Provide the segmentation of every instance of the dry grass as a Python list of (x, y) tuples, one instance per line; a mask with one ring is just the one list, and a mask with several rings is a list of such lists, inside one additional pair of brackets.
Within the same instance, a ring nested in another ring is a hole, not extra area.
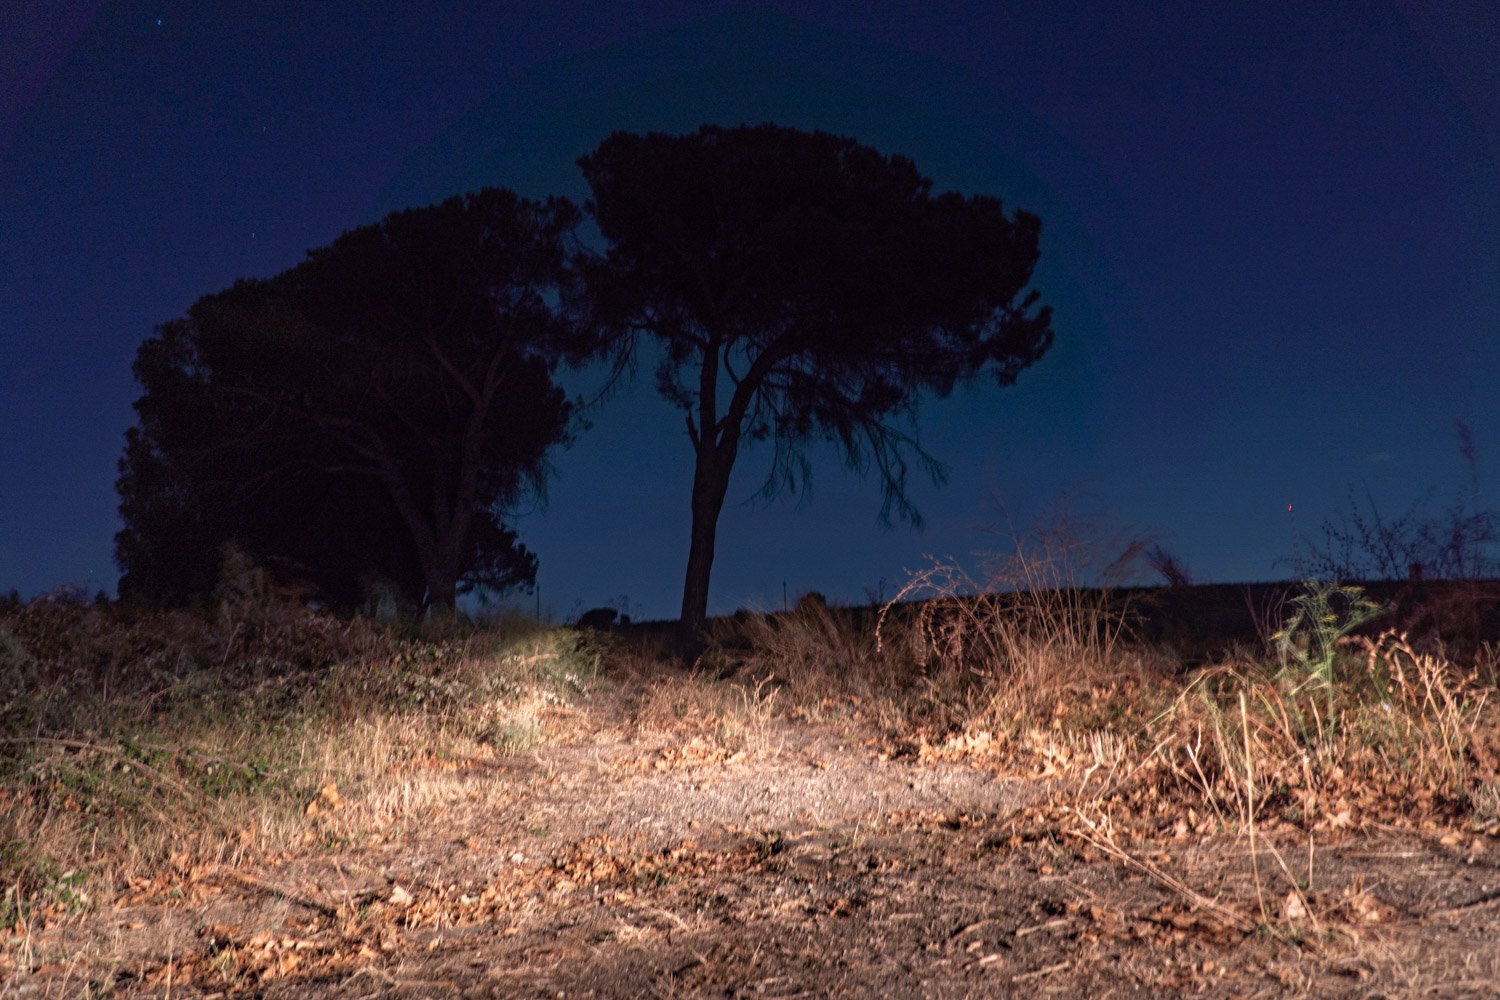
[[(956, 564), (937, 562), (914, 576), (882, 611), (876, 626), (877, 647), (908, 658), (927, 676), (939, 702), (964, 705), (957, 729), (994, 733), (1051, 726), (1074, 705), (1098, 699), (1101, 692), (1149, 678), (1154, 667), (1130, 642), (1133, 613), (1129, 603), (1099, 581), (1107, 581), (1147, 549), (1140, 541), (1114, 545), (1108, 550), (1079, 542), (1074, 526), (1065, 519), (1021, 534), (1012, 533), (1010, 552), (986, 558), (983, 577), (977, 580)], [(1100, 553), (1116, 549), (1123, 553), (1106, 559)]]
[(340, 623), (293, 608), (270, 606), (207, 623), (187, 616), (130, 616), (112, 609), (36, 602), (0, 618), (4, 686), (0, 720), (0, 925), (15, 926), (109, 902), (164, 875), (237, 864), (249, 852), (334, 847), (381, 836), (395, 823), (451, 801), (455, 791), (450, 772), (467, 760), (517, 753), (546, 737), (549, 717), (595, 682), (599, 658), (596, 639), (569, 631), (529, 634), (515, 629), (405, 637), (367, 623)]
[[(981, 584), (948, 563), (919, 572), (868, 629), (859, 614), (812, 606), (736, 624), (739, 663), (780, 685), (797, 706), (837, 707), (878, 723), (898, 752), (908, 747), (926, 760), (971, 760), (1044, 778), (1062, 778), (1072, 820), (1063, 824), (1069, 837), (1180, 894), (1186, 905), (1228, 928), (1268, 927), (1296, 938), (1379, 917), (1380, 909), (1361, 888), (1322, 893), (1314, 874), (1319, 842), (1338, 841), (1357, 829), (1408, 828), (1435, 831), (1446, 843), (1462, 841), (1464, 830), (1500, 832), (1500, 717), (1492, 700), (1496, 651), (1485, 645), (1467, 668), (1397, 632), (1339, 638), (1316, 671), (1289, 669), (1272, 609), (1262, 609), (1265, 648), (1258, 656), (1243, 652), (1183, 679), (1180, 668), (1131, 640), (1130, 609), (1106, 589), (1082, 587), (1079, 573), (1044, 540), (1023, 545)], [(1149, 844), (1194, 835), (1228, 836), (1247, 845), (1251, 891), (1239, 899), (1213, 899), (1147, 857)], [(1342, 636), (1346, 622), (1321, 622)]]
[(924, 680), (912, 665), (880, 651), (875, 633), (861, 628), (848, 610), (832, 608), (820, 600), (803, 601), (792, 611), (775, 614), (741, 614), (718, 625), (710, 661), (732, 676), (766, 694), (776, 692), (790, 717), (815, 722), (845, 717), (857, 706), (879, 707), (888, 714), (881, 720), (889, 732), (896, 732), (910, 724), (905, 712), (912, 688)]
[(1069, 541), (1065, 529), (1046, 528), (1016, 540), (1014, 554), (989, 560), (982, 583), (953, 563), (937, 563), (914, 575), (890, 602), (878, 609), (833, 609), (821, 600), (802, 600), (792, 612), (739, 615), (720, 624), (706, 662), (723, 674), (775, 685), (793, 716), (810, 721), (853, 717), (873, 724), (897, 743), (913, 746), (963, 739), (1005, 739), (1038, 727), (1058, 732), (1061, 717), (1086, 704), (1096, 716), (1081, 741), (1087, 744), (1107, 725), (1118, 725), (1124, 714), (1141, 714), (1125, 703), (1155, 680), (1160, 664), (1129, 643), (1131, 608), (1110, 590), (1083, 586), (1090, 551)]
[(696, 673), (646, 681), (631, 717), (637, 735), (649, 738), (672, 737), (713, 747), (720, 757), (774, 756), (778, 749), (775, 731), (784, 692), (766, 677), (746, 682), (724, 682)]
[[(505, 782), (461, 783), (462, 769), (576, 737), (567, 704), (598, 686), (601, 669), (630, 693), (629, 738), (668, 748), (649, 758), (659, 770), (780, 757), (787, 726), (808, 721), (871, 738), (881, 757), (965, 763), (1047, 781), (1056, 795), (1033, 819), (1056, 850), (1115, 864), (1166, 892), (1215, 935), (1270, 930), (1279, 941), (1320, 941), (1383, 917), (1384, 909), (1358, 881), (1333, 887), (1321, 876), (1320, 854), (1360, 829), (1405, 827), (1443, 838), (1500, 832), (1500, 722), (1492, 695), (1500, 649), (1484, 645), (1466, 666), (1397, 632), (1342, 639), (1314, 677), (1276, 656), (1277, 608), (1260, 609), (1264, 650), (1237, 653), (1192, 674), (1133, 639), (1131, 609), (1072, 562), (1077, 551), (1044, 534), (1020, 543), (979, 581), (951, 565), (933, 564), (879, 612), (804, 601), (791, 613), (740, 616), (722, 625), (698, 670), (684, 671), (593, 633), (507, 626), (420, 635), (254, 602), (225, 607), (211, 620), (39, 602), (0, 612), (0, 924), (23, 929), (75, 911), (165, 891), (254, 857), (370, 844), (464, 796), (509, 794)], [(1163, 848), (1215, 837), (1246, 867), (1239, 881), (1190, 872)]]
[[(1168, 775), (1223, 818), (1277, 816), (1306, 828), (1348, 825), (1361, 815), (1384, 819), (1418, 812), (1450, 819), (1473, 810), (1476, 796), (1496, 778), (1488, 740), (1495, 727), (1494, 706), (1474, 670), (1462, 670), (1437, 653), (1419, 651), (1402, 635), (1389, 631), (1376, 639), (1360, 637), (1347, 642), (1331, 700), (1259, 663), (1229, 663), (1203, 671), (1154, 722), (1164, 741), (1156, 752)], [(1251, 775), (1258, 772), (1263, 791), (1255, 797)]]

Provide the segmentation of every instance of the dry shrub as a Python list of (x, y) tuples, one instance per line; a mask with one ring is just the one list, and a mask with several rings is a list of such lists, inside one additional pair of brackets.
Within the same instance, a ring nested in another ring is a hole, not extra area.
[(297, 605), (222, 608), (214, 621), (183, 612), (159, 613), (139, 612), (117, 606), (38, 600), (0, 614), (0, 734), (14, 735), (126, 728), (201, 702), (205, 695), (226, 700), (270, 686), (295, 684), (295, 679), (318, 675), (341, 662), (379, 655), (392, 638), (385, 632), (361, 620), (344, 622)]
[(647, 682), (631, 717), (637, 733), (655, 736), (700, 736), (713, 733), (731, 706), (731, 684), (695, 672)]
[[(1358, 884), (1336, 895), (1313, 885), (1314, 840), (1370, 823), (1450, 829), (1442, 842), (1459, 842), (1451, 826), (1462, 819), (1500, 834), (1500, 817), (1485, 811), (1500, 800), (1495, 772), (1497, 714), (1475, 670), (1463, 670), (1441, 655), (1415, 648), (1404, 634), (1388, 631), (1376, 637), (1343, 638), (1324, 686), (1263, 660), (1239, 659), (1202, 671), (1149, 726), (1146, 740), (1134, 743), (1126, 781), (1108, 783), (1086, 808), (1077, 808), (1074, 837), (1171, 888), (1196, 910), (1230, 914), (1241, 930), (1256, 925), (1297, 940), (1309, 927), (1381, 919), (1383, 910)], [(1241, 903), (1202, 896), (1127, 844), (1228, 831), (1248, 837), (1255, 898)], [(1284, 852), (1288, 828), (1299, 828), (1296, 840), (1306, 845), (1306, 864)]]
[(1475, 666), (1473, 672), (1481, 685), (1491, 688), (1500, 687), (1500, 642), (1481, 643), (1476, 649), (1473, 659)]
[(989, 560), (982, 586), (955, 563), (937, 563), (913, 576), (893, 599), (877, 610), (829, 608), (823, 600), (801, 600), (793, 611), (774, 614), (740, 614), (720, 625), (707, 661), (725, 672), (774, 682), (794, 716), (812, 719), (849, 710), (903, 745), (965, 755), (1007, 745), (1018, 732), (1058, 731), (1065, 714), (1083, 730), (1119, 726), (1138, 734), (1145, 718), (1129, 703), (1158, 682), (1151, 658), (1127, 646), (1129, 608), (1109, 587), (1087, 586), (1089, 575), (1106, 578), (1145, 548), (1136, 542), (1125, 547), (1125, 556), (1101, 565), (1103, 547), (1079, 542), (1076, 524), (1065, 519), (1014, 540), (1014, 552)]
[(1471, 807), (1473, 796), (1494, 777), (1483, 734), (1493, 730), (1495, 715), (1486, 690), (1474, 676), (1439, 655), (1414, 649), (1404, 634), (1388, 631), (1376, 638), (1352, 637), (1343, 642), (1338, 683), (1317, 692), (1263, 663), (1227, 663), (1202, 672), (1155, 723), (1158, 757), (1170, 782), (1204, 802), (1225, 821), (1285, 820), (1309, 828), (1346, 826), (1360, 819), (1423, 816), (1451, 818)]
[(1489, 702), (1491, 693), (1475, 670), (1462, 670), (1441, 655), (1415, 650), (1404, 635), (1389, 630), (1374, 640), (1360, 637), (1354, 642), (1364, 655), (1364, 666), (1375, 693), (1386, 696), (1378, 704), (1365, 700), (1351, 722), (1349, 737), (1369, 748), (1386, 774), (1399, 767), (1414, 790), (1431, 789), (1435, 795), (1461, 802), (1469, 797), (1475, 780), (1494, 780), (1496, 761), (1479, 759), (1475, 737), (1492, 718)]
[[(701, 720), (692, 728), (700, 734), (713, 727), (716, 739), (738, 750), (763, 754), (777, 749), (773, 721), (777, 716), (817, 722), (832, 716), (846, 716), (852, 706), (886, 704), (882, 697), (891, 687), (883, 659), (875, 654), (873, 636), (859, 628), (860, 611), (829, 607), (818, 595), (808, 595), (792, 611), (770, 614), (743, 611), (714, 623), (709, 646), (688, 678), (670, 683), (682, 688), (669, 694), (657, 684), (652, 700), (658, 704), (680, 701), (688, 696), (717, 716), (711, 727)], [(695, 714), (702, 720), (706, 710), (698, 707)]]
[(881, 611), (877, 627), (877, 650), (912, 661), (927, 678), (935, 694), (954, 704), (965, 704), (969, 725), (997, 728), (1050, 724), (1065, 709), (1096, 692), (1151, 673), (1144, 657), (1126, 647), (1130, 618), (1129, 606), (1106, 582), (1145, 549), (1139, 541), (1122, 545), (1123, 554), (1105, 563), (1099, 556), (1110, 549), (1084, 541), (1081, 528), (1064, 518), (1013, 538), (1013, 552), (989, 558), (982, 584), (956, 564), (937, 562), (915, 575)]
[[(1493, 643), (1483, 642), (1484, 637), (1500, 634), (1500, 582), (1492, 580), (1453, 579), (1449, 580), (1422, 580), (1409, 582), (1396, 600), (1401, 629), (1413, 637), (1473, 656), (1478, 662), (1488, 658), (1493, 664), (1495, 653)], [(1497, 676), (1492, 672), (1487, 675), (1493, 684)]]
[(862, 698), (895, 685), (896, 679), (888, 675), (889, 662), (877, 653), (874, 635), (859, 628), (856, 613), (829, 607), (823, 600), (803, 600), (792, 611), (774, 614), (742, 613), (721, 626), (715, 638), (718, 648), (726, 652), (738, 648), (737, 672), (756, 678), (768, 678), (785, 690), (789, 700), (799, 705), (812, 706), (853, 694)]
[(784, 699), (782, 691), (770, 678), (719, 680), (695, 672), (648, 683), (632, 716), (637, 732), (650, 736), (668, 736), (699, 751), (711, 748), (718, 760), (734, 756), (774, 756), (781, 750), (776, 725)]

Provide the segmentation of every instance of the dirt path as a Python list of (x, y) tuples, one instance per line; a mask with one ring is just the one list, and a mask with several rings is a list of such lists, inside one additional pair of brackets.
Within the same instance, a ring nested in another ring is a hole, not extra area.
[[(1262, 901), (1243, 841), (1177, 837), (1123, 863), (1062, 834), (1064, 808), (1046, 806), (1047, 784), (969, 765), (885, 757), (881, 744), (857, 727), (763, 719), (752, 740), (654, 734), (631, 723), (631, 698), (618, 692), (589, 701), (569, 721), (570, 743), (544, 745), (522, 756), (471, 762), (445, 773), (450, 803), (402, 821), (373, 842), (257, 859), (234, 868), (191, 871), (123, 905), (45, 932), (29, 943), (32, 967), (0, 985), (0, 998), (79, 996), (451, 997), (1136, 996), (1500, 996), (1500, 947), (1489, 927), (1500, 919), (1500, 852), (1492, 841), (1445, 845), (1395, 833), (1357, 835), (1318, 849), (1311, 898), (1330, 900), (1326, 920), (1293, 937), (1238, 927), (1148, 870), (1169, 874), (1216, 900)], [(1263, 854), (1261, 882), (1284, 885), (1265, 871), (1276, 861)]]

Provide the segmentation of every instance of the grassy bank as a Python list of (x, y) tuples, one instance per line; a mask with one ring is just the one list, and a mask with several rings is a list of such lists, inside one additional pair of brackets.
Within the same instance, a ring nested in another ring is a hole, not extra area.
[(0, 614), (0, 926), (18, 928), (128, 896), (132, 889), (217, 865), (231, 866), (249, 853), (330, 848), (378, 834), (395, 816), (414, 814), (442, 799), (444, 762), (520, 752), (544, 736), (548, 714), (589, 689), (598, 674), (601, 650), (594, 635), (515, 624), (433, 630), (430, 634), (320, 616), (293, 605), (239, 606), (208, 620), (184, 614), (134, 614), (111, 607), (38, 601)]
[[(1150, 640), (1133, 596), (1074, 587), (1036, 563), (1032, 588), (983, 595), (951, 567), (933, 567), (886, 607), (847, 612), (810, 599), (791, 612), (721, 620), (695, 671), (653, 656), (630, 637), (502, 622), (424, 631), (340, 620), (265, 601), (223, 605), (212, 617), (130, 613), (115, 607), (37, 601), (5, 608), (0, 618), (0, 920), (22, 942), (31, 928), (259, 857), (377, 842), (397, 823), (443, 806), (454, 792), (446, 771), (504, 759), (546, 740), (570, 740), (569, 706), (628, 676), (640, 691), (630, 709), (635, 731), (679, 735), (685, 752), (724, 758), (756, 749), (771, 718), (858, 728), (888, 757), (959, 762), (1053, 782), (1056, 793), (1037, 817), (1059, 842), (1144, 867), (1171, 886), (1173, 874), (1150, 866), (1147, 843), (1197, 834), (1306, 843), (1371, 824), (1431, 831), (1438, 837), (1500, 836), (1500, 718), (1493, 694), (1500, 648), (1482, 642), (1458, 659), (1438, 641), (1380, 629), (1363, 591), (1316, 586), (1295, 591), (1259, 619), (1260, 631), (1188, 664), (1174, 645)], [(1349, 899), (1323, 899), (1298, 865), (1277, 852), (1275, 865), (1257, 873), (1254, 901), (1192, 901), (1234, 924), (1292, 925), (1309, 914), (1332, 920)]]

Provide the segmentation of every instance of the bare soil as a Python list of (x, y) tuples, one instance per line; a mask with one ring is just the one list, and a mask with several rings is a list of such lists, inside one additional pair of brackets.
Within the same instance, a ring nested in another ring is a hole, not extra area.
[[(1252, 853), (1246, 837), (1171, 828), (1150, 839), (1089, 844), (1075, 780), (1001, 773), (991, 765), (901, 755), (853, 715), (813, 724), (770, 715), (750, 737), (726, 742), (711, 732), (646, 726), (639, 716), (646, 680), (610, 684), (552, 721), (555, 738), (521, 755), (434, 763), (451, 787), (450, 802), (355, 843), (316, 842), (292, 854), (254, 856), (236, 867), (189, 868), (134, 887), (120, 902), (13, 940), (0, 997), (871, 997), (1059, 996), (1064, 997), (1500, 997), (1500, 841), (1485, 833), (1350, 826), (1307, 841), (1290, 832), (1266, 832)], [(1299, 918), (1296, 887), (1311, 911)]]

